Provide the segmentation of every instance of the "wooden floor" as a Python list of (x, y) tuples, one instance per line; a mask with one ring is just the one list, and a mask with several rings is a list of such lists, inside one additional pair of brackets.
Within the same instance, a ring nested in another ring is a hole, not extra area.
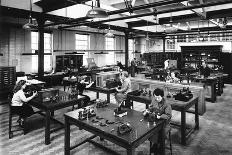
[[(207, 112), (202, 116), (200, 116), (200, 130), (192, 134), (188, 140), (186, 146), (180, 145), (180, 132), (178, 128), (173, 128), (172, 132), (173, 154), (176, 155), (231, 155), (232, 153), (232, 89), (232, 85), (226, 85), (223, 95), (218, 97), (218, 99), (216, 103), (207, 102)], [(34, 115), (29, 119), (30, 131), (29, 133), (25, 135), (20, 131), (14, 133), (14, 137), (12, 139), (8, 139), (8, 108), (7, 104), (0, 105), (0, 155), (49, 155), (64, 154), (64, 130), (60, 130), (52, 134), (52, 140), (50, 145), (44, 145), (44, 136), (43, 117), (39, 115)], [(70, 152), (75, 155), (107, 155), (110, 154), (88, 143), (87, 143)], [(91, 135), (91, 134), (74, 126), (71, 127), (71, 144), (82, 141), (85, 138)], [(147, 140), (145, 143), (139, 146), (136, 150), (136, 154), (141, 155), (149, 154), (149, 143)], [(102, 141), (103, 144), (115, 150), (121, 154), (126, 154), (125, 149), (106, 141)], [(71, 107), (55, 112), (55, 116), (63, 122), (63, 114), (66, 112), (71, 110)], [(191, 114), (187, 114), (187, 121), (189, 125), (194, 125), (194, 116)], [(145, 109), (145, 105), (140, 103), (135, 103), (135, 110), (141, 111)], [(180, 121), (180, 113), (173, 111), (173, 121)], [(84, 92), (93, 99), (96, 97), (96, 93), (92, 92)], [(100, 98), (105, 99), (106, 95), (100, 93)], [(114, 97), (111, 95), (111, 102), (115, 103)], [(165, 154), (170, 154), (168, 149)], [(17, 118), (13, 119), (16, 121)]]

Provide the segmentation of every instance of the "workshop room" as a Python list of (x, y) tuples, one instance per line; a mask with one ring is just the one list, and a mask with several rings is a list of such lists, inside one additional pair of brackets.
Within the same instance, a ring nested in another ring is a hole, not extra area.
[(232, 155), (232, 23), (232, 0), (66, 0), (0, 0), (0, 148), (0, 155), (167, 155)]

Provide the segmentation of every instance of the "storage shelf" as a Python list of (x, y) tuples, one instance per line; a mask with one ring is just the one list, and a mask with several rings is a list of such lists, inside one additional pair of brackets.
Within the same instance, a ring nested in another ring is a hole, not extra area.
[(222, 52), (222, 46), (220, 45), (212, 45), (214, 46), (208, 45), (210, 46), (181, 46), (182, 56), (182, 67), (184, 67), (186, 63), (195, 64), (195, 66), (197, 66), (203, 61), (214, 66), (216, 65), (220, 65), (221, 63), (220, 56)]

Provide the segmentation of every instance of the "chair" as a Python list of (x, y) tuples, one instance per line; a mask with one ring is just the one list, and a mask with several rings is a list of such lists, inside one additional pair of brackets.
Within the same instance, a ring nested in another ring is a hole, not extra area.
[(13, 121), (12, 118), (16, 116), (17, 116), (21, 117), (17, 114), (15, 113), (13, 113), (11, 103), (11, 98), (13, 97), (9, 97), (12, 95), (9, 95), (8, 99), (9, 107), (9, 133), (8, 131), (9, 135), (9, 139), (11, 139), (13, 136), (13, 132), (16, 131), (23, 130), (24, 134), (25, 135), (27, 131), (26, 128), (26, 124), (25, 126), (26, 122), (26, 119), (24, 119), (24, 122), (20, 128), (13, 131), (12, 128), (13, 127), (15, 126), (12, 126)]
[(123, 99), (122, 106), (124, 107), (132, 109), (134, 108), (133, 105), (133, 101), (132, 101), (127, 98), (124, 100)]
[[(172, 155), (172, 147), (171, 134), (171, 127), (170, 130), (169, 129), (168, 133), (169, 147), (165, 147), (165, 148), (170, 150), (171, 155)], [(152, 143), (150, 140), (150, 155), (151, 155)]]

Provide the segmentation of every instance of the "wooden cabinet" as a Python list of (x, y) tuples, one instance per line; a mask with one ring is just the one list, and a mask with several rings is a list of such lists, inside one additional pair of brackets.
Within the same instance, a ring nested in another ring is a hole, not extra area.
[(144, 53), (143, 56), (143, 60), (146, 61), (149, 66), (158, 66), (163, 67), (164, 65), (164, 61), (168, 59), (173, 60), (177, 60), (177, 66), (180, 66), (181, 54), (180, 52), (155, 52), (153, 53)]
[(196, 68), (201, 65), (202, 61), (205, 61), (211, 69), (219, 66), (221, 63), (220, 56), (222, 52), (222, 46), (220, 45), (211, 45), (209, 46), (181, 46), (182, 58), (182, 67), (189, 66)]
[(6, 98), (8, 94), (11, 90), (11, 88), (15, 85), (16, 79), (16, 68), (14, 67), (4, 66), (0, 66), (0, 98)]
[(221, 64), (223, 67), (223, 73), (228, 74), (228, 76), (226, 77), (224, 77), (224, 83), (231, 84), (232, 84), (232, 64), (231, 66), (232, 58), (232, 53), (222, 53), (220, 58), (221, 62)]
[(56, 58), (56, 72), (59, 72), (65, 70), (67, 67), (71, 69), (79, 69), (83, 64), (83, 55), (57, 55)]

